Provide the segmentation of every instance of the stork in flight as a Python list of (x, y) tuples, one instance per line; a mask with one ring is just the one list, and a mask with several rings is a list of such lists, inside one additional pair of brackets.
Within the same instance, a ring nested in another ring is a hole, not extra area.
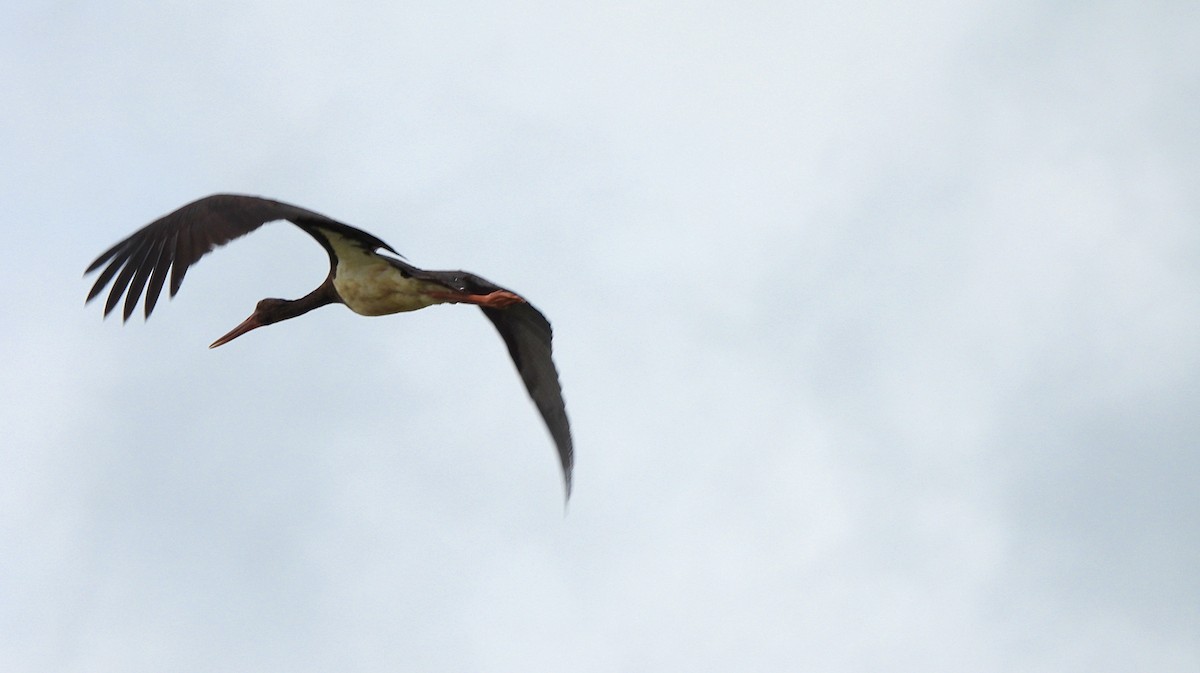
[(323, 305), (341, 303), (359, 315), (372, 316), (411, 311), (442, 303), (477, 304), (499, 332), (534, 404), (538, 409), (556, 445), (568, 497), (572, 488), (573, 444), (557, 371), (551, 355), (552, 329), (545, 316), (522, 297), (467, 271), (424, 271), (400, 259), (380, 254), (380, 249), (399, 255), (388, 244), (368, 233), (312, 211), (278, 201), (246, 195), (217, 194), (196, 200), (150, 223), (99, 256), (85, 271), (85, 276), (104, 267), (85, 300), (91, 302), (112, 282), (103, 315), (113, 312), (124, 294), (123, 317), (127, 322), (145, 290), (144, 317), (150, 317), (170, 271), (170, 296), (177, 294), (188, 268), (209, 252), (272, 221), (287, 220), (313, 237), (329, 254), (330, 269), (324, 282), (304, 297), (293, 300), (269, 298), (261, 300), (247, 319), (210, 345), (213, 349), (257, 328), (299, 316)]

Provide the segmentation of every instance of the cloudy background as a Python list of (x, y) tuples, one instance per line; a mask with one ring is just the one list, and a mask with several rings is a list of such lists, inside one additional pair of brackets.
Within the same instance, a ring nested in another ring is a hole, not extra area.
[[(4, 208), (0, 473), (0, 668), (6, 671), (1200, 671), (1200, 6), (1193, 2), (657, 3), (238, 3), (8, 3), (0, 11), (0, 200)], [(102, 320), (79, 275), (98, 253), (158, 215), (217, 190), (261, 194), (306, 206), (378, 234), (421, 267), (469, 269), (527, 295), (550, 317), (577, 448), (576, 490), (565, 512), (554, 451), (491, 325), (474, 309), (458, 306), (370, 320), (333, 306), (208, 351), (262, 296), (300, 297), (325, 277), (325, 253), (294, 227), (274, 224), (204, 259), (150, 322)]]

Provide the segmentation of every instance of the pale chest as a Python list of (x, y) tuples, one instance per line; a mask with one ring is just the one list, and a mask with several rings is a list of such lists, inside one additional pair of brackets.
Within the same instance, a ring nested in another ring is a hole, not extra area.
[(353, 263), (340, 262), (333, 281), (335, 288), (348, 308), (361, 315), (374, 316), (416, 310), (444, 301), (428, 296), (428, 292), (444, 289), (435, 284), (405, 276), (396, 268), (383, 260), (377, 258), (366, 261), (357, 260)]

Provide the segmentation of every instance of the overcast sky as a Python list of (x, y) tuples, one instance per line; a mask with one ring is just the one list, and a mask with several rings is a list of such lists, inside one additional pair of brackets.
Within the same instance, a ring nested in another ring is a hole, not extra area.
[[(6, 3), (0, 11), (0, 197), (5, 213), (0, 441), (0, 668), (7, 672), (460, 671), (1182, 671), (1200, 671), (1200, 10), (1196, 2), (653, 3), (238, 3)], [(528, 296), (550, 319), (577, 451), (575, 492), (565, 512), (555, 452), (493, 328), (475, 308), (454, 305), (369, 320), (332, 306), (209, 351), (208, 344), (247, 316), (260, 297), (300, 297), (326, 277), (326, 254), (297, 228), (276, 223), (205, 258), (149, 322), (103, 320), (80, 273), (95, 256), (145, 223), (195, 198), (226, 190), (294, 202), (373, 232), (423, 268), (468, 269)]]

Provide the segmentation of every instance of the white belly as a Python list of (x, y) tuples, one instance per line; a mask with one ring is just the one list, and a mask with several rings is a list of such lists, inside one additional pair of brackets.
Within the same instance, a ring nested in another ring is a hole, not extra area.
[(447, 291), (441, 285), (404, 276), (399, 270), (385, 259), (332, 231), (320, 231), (332, 245), (339, 263), (332, 283), (348, 308), (362, 316), (375, 316), (416, 310), (447, 301), (428, 296), (428, 292)]
[(402, 275), (400, 271), (382, 259), (374, 258), (366, 261), (358, 260), (353, 263), (340, 262), (333, 282), (335, 288), (347, 306), (356, 313), (366, 316), (374, 316), (416, 310), (445, 301), (427, 296), (428, 291), (445, 290), (441, 286)]

